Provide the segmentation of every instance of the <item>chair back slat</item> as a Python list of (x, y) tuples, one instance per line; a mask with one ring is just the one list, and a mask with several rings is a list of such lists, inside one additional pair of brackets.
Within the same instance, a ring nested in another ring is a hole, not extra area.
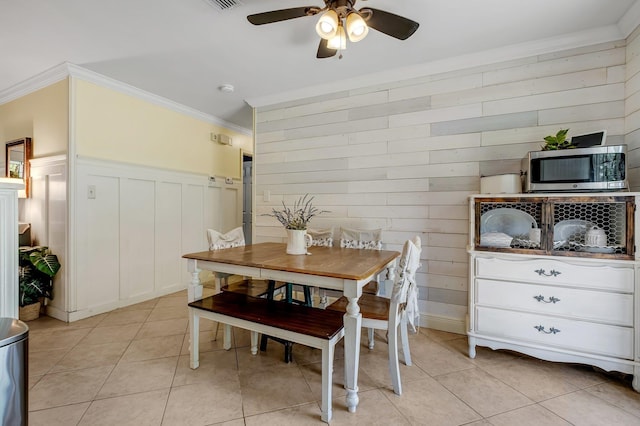
[(375, 229), (369, 230), (363, 229), (341, 228), (340, 247), (345, 248), (367, 249), (382, 250), (382, 229)]
[(312, 246), (316, 246), (333, 247), (333, 228), (329, 228), (327, 229), (308, 229), (307, 234), (311, 235), (312, 239)]
[(224, 234), (212, 229), (207, 229), (207, 235), (209, 246), (209, 250), (218, 250), (241, 246), (245, 246), (245, 240), (242, 227), (237, 227)]

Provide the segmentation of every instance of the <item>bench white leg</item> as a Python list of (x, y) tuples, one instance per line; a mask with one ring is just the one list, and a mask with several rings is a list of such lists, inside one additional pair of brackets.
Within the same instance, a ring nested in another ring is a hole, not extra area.
[(251, 354), (253, 355), (257, 355), (258, 351), (258, 339), (259, 333), (254, 331), (251, 331)]
[(334, 355), (335, 346), (329, 342), (326, 348), (322, 349), (322, 387), (321, 418), (324, 422), (329, 423), (332, 417), (332, 379)]
[(228, 351), (231, 347), (231, 326), (227, 324), (224, 324), (224, 332), (223, 349)]
[(190, 340), (189, 351), (190, 349), (190, 368), (195, 369), (199, 367), (199, 316), (196, 309), (189, 308)]

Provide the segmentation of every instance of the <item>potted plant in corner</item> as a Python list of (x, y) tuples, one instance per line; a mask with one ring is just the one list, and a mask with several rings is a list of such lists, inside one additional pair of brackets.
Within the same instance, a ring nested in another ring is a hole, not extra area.
[(306, 194), (295, 202), (292, 208), (285, 205), (284, 200), (282, 203), (283, 207), (281, 210), (273, 209), (271, 214), (264, 215), (274, 217), (285, 227), (287, 234), (287, 254), (307, 254), (307, 247), (311, 245), (311, 237), (306, 232), (309, 221), (314, 217), (327, 211), (319, 211), (312, 203), (313, 197), (310, 197)]
[(20, 320), (27, 321), (39, 318), (41, 304), (43, 303), (44, 298), (53, 299), (53, 278), (57, 273), (61, 266), (56, 255), (52, 254), (48, 248), (43, 246), (20, 248), (19, 257), (19, 314)]

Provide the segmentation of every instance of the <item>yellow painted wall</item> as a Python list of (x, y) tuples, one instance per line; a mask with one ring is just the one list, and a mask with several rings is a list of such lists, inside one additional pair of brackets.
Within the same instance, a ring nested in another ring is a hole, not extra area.
[(31, 137), (33, 141), (33, 157), (37, 158), (66, 153), (68, 149), (69, 107), (69, 80), (66, 79), (12, 101), (0, 105), (0, 139), (4, 142), (25, 137)]
[[(80, 156), (117, 161), (175, 170), (237, 178), (241, 178), (241, 148), (244, 152), (253, 153), (252, 137), (214, 125), (131, 96), (78, 79), (71, 79), (74, 88), (75, 112), (75, 135), (76, 153)], [(210, 140), (211, 132), (229, 134), (233, 139), (233, 146), (221, 145)]]

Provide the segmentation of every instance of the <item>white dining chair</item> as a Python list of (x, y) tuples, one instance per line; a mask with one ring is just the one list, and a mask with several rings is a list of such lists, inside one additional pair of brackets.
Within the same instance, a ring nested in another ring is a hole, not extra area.
[[(341, 228), (340, 235), (340, 247), (344, 248), (365, 249), (382, 250), (382, 229), (368, 229), (346, 228)], [(324, 308), (328, 305), (328, 295), (337, 298), (342, 296), (342, 293), (327, 289), (319, 288), (319, 307)], [(378, 294), (379, 288), (378, 281), (371, 281), (364, 286), (363, 293)], [(370, 348), (373, 348), (372, 343), (373, 335), (371, 331), (370, 336)], [(328, 241), (326, 237), (320, 241)], [(331, 239), (331, 244), (328, 246), (332, 246), (333, 239)]]
[[(383, 246), (382, 239), (382, 229), (369, 229), (347, 228), (341, 228), (340, 242), (340, 246), (344, 248), (352, 248), (374, 250), (382, 250)], [(363, 293), (375, 294), (379, 294), (380, 287), (377, 279), (366, 284), (363, 289)]]
[[(225, 233), (221, 233), (220, 231), (212, 229), (207, 229), (207, 237), (209, 246), (209, 250), (217, 250), (226, 249), (234, 247), (244, 246), (245, 242), (244, 233), (242, 227), (237, 227)], [(219, 293), (222, 287), (228, 285), (228, 278), (234, 274), (218, 272), (214, 272), (215, 286), (215, 292)]]
[[(265, 280), (248, 279), (244, 277), (229, 284), (229, 279), (233, 274), (218, 272), (213, 272), (215, 283), (215, 293), (226, 291), (245, 294), (255, 297), (263, 297), (277, 290), (274, 282), (269, 289), (269, 281)], [(242, 227), (237, 227), (225, 233), (212, 229), (207, 229), (207, 237), (209, 245), (209, 250), (222, 250), (245, 245), (244, 231)], [(224, 331), (225, 335), (225, 342), (230, 342), (231, 326), (225, 325)], [(217, 323), (214, 337), (216, 341), (219, 328)]]
[[(405, 242), (396, 273), (390, 299), (380, 296), (365, 293), (358, 301), (362, 318), (362, 327), (388, 331), (389, 370), (392, 380), (394, 392), (399, 395), (402, 393), (399, 365), (398, 334), (399, 329), (405, 366), (411, 366), (411, 360), (408, 337), (408, 332), (410, 327), (415, 330), (418, 318), (416, 272), (420, 266), (421, 244), (421, 239), (417, 236)], [(349, 300), (343, 296), (326, 308), (338, 311), (345, 312)]]

